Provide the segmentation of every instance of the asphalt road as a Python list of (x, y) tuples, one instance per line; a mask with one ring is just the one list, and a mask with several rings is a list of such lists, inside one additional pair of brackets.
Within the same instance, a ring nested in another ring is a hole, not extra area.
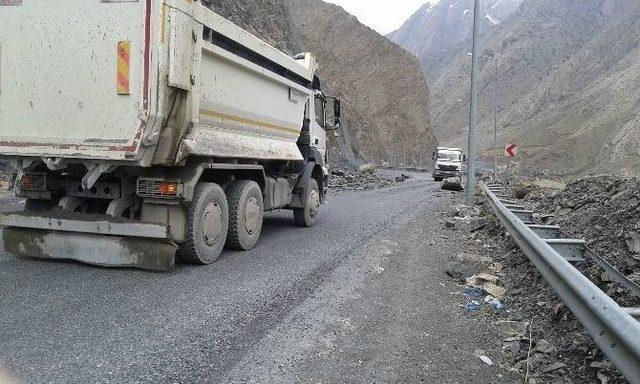
[[(463, 196), (440, 191), (437, 184), (418, 174), (412, 180), (383, 190), (334, 195), (323, 209), (321, 222), (313, 229), (294, 228), (289, 211), (268, 214), (262, 239), (256, 249), (245, 253), (226, 252), (214, 266), (196, 267), (181, 265), (171, 274), (153, 274), (139, 271), (97, 268), (71, 262), (50, 262), (19, 259), (0, 251), (0, 364), (20, 382), (257, 382), (416, 382), (439, 383), (506, 383), (515, 382), (473, 356), (475, 349), (499, 350), (500, 344), (480, 321), (469, 317), (459, 307), (458, 288), (441, 272), (446, 258), (459, 250), (458, 234), (442, 227), (443, 212)], [(4, 200), (0, 210), (9, 210), (14, 202)]]

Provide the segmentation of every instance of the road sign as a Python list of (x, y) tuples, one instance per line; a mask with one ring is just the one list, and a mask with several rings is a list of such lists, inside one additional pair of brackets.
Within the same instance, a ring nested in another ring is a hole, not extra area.
[(505, 156), (510, 158), (514, 158), (517, 157), (518, 153), (518, 146), (515, 144), (507, 144), (505, 148)]

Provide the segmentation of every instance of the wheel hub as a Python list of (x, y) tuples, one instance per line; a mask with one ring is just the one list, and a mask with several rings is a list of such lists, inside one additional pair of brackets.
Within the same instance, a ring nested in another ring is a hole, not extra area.
[(222, 229), (222, 211), (219, 206), (215, 203), (210, 203), (206, 208), (204, 214), (203, 224), (204, 239), (206, 243), (210, 246), (214, 246), (219, 240)]
[(250, 234), (254, 234), (259, 228), (260, 222), (260, 214), (261, 216), (260, 207), (258, 201), (255, 197), (251, 197), (246, 203), (244, 212), (245, 218), (245, 227), (246, 231)]
[(309, 211), (309, 215), (312, 217), (316, 216), (319, 210), (320, 203), (320, 199), (319, 192), (315, 190), (314, 190), (310, 192), (308, 200)]

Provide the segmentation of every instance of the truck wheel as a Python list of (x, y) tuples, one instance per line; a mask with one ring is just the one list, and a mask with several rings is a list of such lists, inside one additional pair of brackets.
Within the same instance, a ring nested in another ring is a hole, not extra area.
[(316, 224), (320, 203), (320, 194), (318, 184), (316, 180), (312, 178), (309, 182), (308, 189), (308, 196), (304, 208), (295, 208), (293, 211), (295, 224), (301, 227), (311, 227)]
[(229, 231), (227, 236), (226, 245), (228, 248), (238, 250), (249, 250), (255, 247), (259, 239), (261, 232), (263, 223), (264, 207), (262, 192), (259, 186), (255, 181), (247, 180), (233, 182), (227, 191), (229, 211)]
[(229, 218), (227, 201), (224, 190), (216, 183), (199, 183), (195, 188), (193, 200), (188, 206), (187, 215), (186, 242), (179, 247), (177, 255), (181, 261), (194, 264), (207, 265), (217, 261), (223, 249), (227, 235)]
[(439, 177), (434, 177), (434, 181), (439, 182), (443, 181), (443, 178)]

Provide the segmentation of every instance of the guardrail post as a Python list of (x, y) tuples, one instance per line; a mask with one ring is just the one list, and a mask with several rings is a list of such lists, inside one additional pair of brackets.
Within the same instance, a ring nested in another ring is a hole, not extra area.
[(542, 239), (555, 239), (559, 238), (561, 234), (559, 226), (551, 225), (541, 225), (533, 224), (527, 226)]
[(564, 239), (544, 239), (548, 244), (568, 261), (571, 262), (577, 262), (585, 260), (586, 244), (586, 240)]
[(533, 215), (534, 212), (529, 210), (511, 210), (512, 213), (526, 224), (532, 223), (531, 224), (535, 223)]

